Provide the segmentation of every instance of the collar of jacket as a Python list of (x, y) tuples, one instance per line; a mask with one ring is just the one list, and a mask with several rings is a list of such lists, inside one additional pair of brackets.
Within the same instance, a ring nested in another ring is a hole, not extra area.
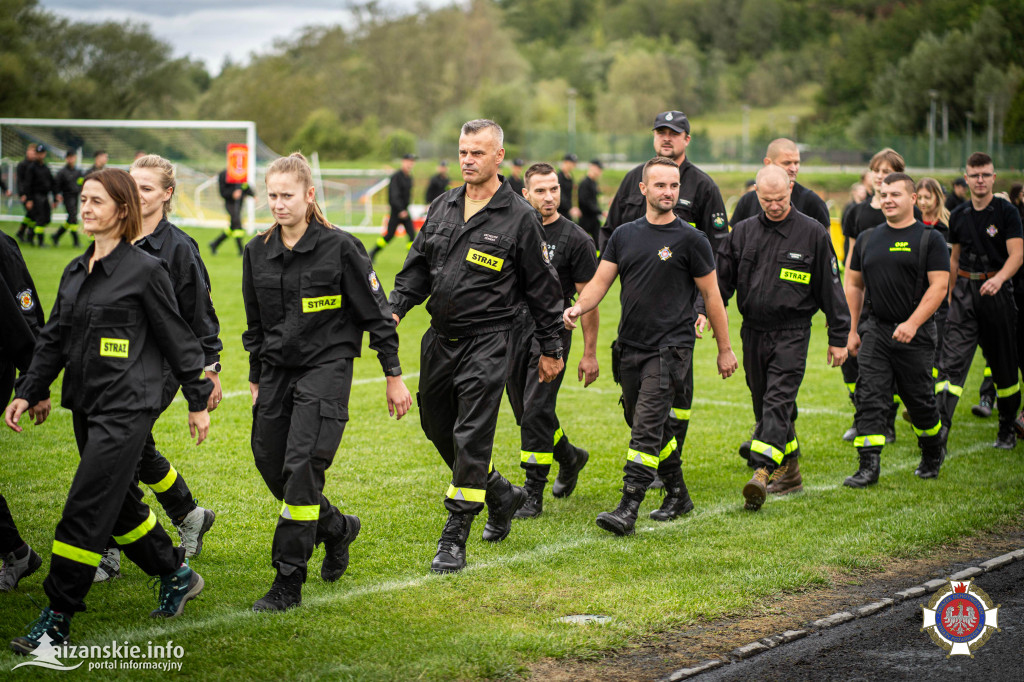
[[(126, 240), (121, 239), (110, 254), (96, 261), (96, 265), (101, 267), (107, 276), (112, 275), (118, 265), (132, 247)], [(71, 271), (81, 268), (88, 271), (88, 264), (95, 250), (95, 242), (93, 242), (82, 255), (75, 259)]]
[[(317, 244), (320, 232), (326, 228), (314, 217), (311, 220), (304, 234), (295, 245), (290, 249), (294, 253), (305, 253), (313, 250)], [(266, 259), (271, 259), (283, 255), (288, 249), (284, 246), (280, 227), (272, 236), (267, 245)]]
[[(482, 211), (485, 210), (503, 208), (509, 206), (515, 194), (504, 176), (497, 174), (501, 184)], [(447, 200), (449, 204), (464, 204), (464, 197), (466, 185), (465, 184), (451, 190)]]
[(784, 237), (788, 237), (792, 227), (794, 214), (796, 209), (791, 202), (789, 214), (781, 221), (770, 221), (762, 209), (759, 215), (759, 220), (765, 229), (773, 229), (778, 232)]
[(165, 219), (162, 218), (152, 233), (141, 238), (138, 243), (146, 241), (153, 245), (157, 250), (161, 249), (169, 233), (170, 223)]

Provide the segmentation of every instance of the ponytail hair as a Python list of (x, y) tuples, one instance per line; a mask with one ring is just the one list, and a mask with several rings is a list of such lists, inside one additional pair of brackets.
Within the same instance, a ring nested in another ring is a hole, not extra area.
[[(279, 157), (268, 166), (265, 177), (269, 179), (271, 175), (286, 173), (294, 175), (307, 190), (313, 186), (312, 170), (308, 162), (301, 152), (296, 151), (285, 157)], [(314, 199), (307, 208), (305, 219), (310, 222), (315, 220), (330, 229), (336, 229), (326, 218), (314, 195)], [(276, 221), (270, 228), (263, 233), (265, 244), (275, 229), (280, 228)]]
[(161, 184), (162, 190), (172, 189), (172, 196), (163, 204), (163, 215), (166, 219), (173, 207), (174, 193), (173, 193), (176, 188), (176, 178), (175, 167), (166, 159), (158, 155), (152, 154), (148, 154), (138, 158), (131, 164), (129, 172), (137, 168), (144, 168), (154, 170), (159, 177)]

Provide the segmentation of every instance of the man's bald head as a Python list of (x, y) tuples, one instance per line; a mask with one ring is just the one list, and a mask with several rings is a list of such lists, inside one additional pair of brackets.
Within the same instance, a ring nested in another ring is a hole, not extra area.
[(758, 199), (768, 219), (777, 222), (783, 220), (789, 215), (791, 208), (792, 183), (787, 172), (777, 165), (767, 165), (758, 171), (756, 178), (756, 191)]
[(796, 143), (789, 139), (785, 138), (778, 138), (769, 143), (766, 153), (766, 157), (763, 161), (765, 165), (774, 165), (780, 167), (787, 172), (791, 180), (795, 183), (800, 165), (800, 152)]

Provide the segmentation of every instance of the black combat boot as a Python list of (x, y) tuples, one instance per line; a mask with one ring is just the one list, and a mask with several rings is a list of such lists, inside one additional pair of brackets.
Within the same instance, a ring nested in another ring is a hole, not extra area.
[(303, 579), (300, 571), (296, 570), (291, 575), (285, 576), (278, 572), (271, 587), (265, 596), (255, 602), (252, 608), (254, 612), (275, 611), (283, 611), (300, 605)]
[(507, 537), (511, 529), (511, 522), (514, 515), (525, 503), (528, 497), (527, 491), (523, 488), (512, 484), (495, 470), (489, 475), (485, 497), (485, 502), (488, 508), (488, 517), (482, 535), (483, 539), (490, 542), (500, 542)]
[(543, 495), (547, 480), (546, 476), (533, 469), (527, 469), (527, 477), (524, 487), (527, 493), (527, 500), (514, 514), (513, 518), (517, 519), (530, 518), (534, 518), (542, 514), (543, 508)]
[(1013, 421), (1004, 421), (1000, 415), (999, 427), (997, 436), (997, 440), (993, 444), (994, 448), (1006, 450), (1011, 450), (1015, 448), (1016, 444), (1016, 436)]
[(355, 515), (339, 515), (340, 519), (324, 538), (325, 550), (325, 556), (321, 568), (321, 578), (327, 582), (333, 582), (339, 579), (345, 572), (349, 563), (349, 546), (357, 537), (361, 529), (360, 519)]
[(431, 564), (431, 571), (438, 573), (449, 573), (461, 571), (466, 566), (465, 547), (473, 519), (473, 515), (469, 513), (450, 512), (438, 543), (437, 552)]
[(635, 523), (640, 505), (645, 497), (645, 486), (623, 483), (622, 497), (617, 508), (610, 512), (602, 512), (597, 517), (596, 522), (599, 527), (620, 536), (632, 535), (635, 531)]
[(578, 476), (589, 460), (589, 453), (585, 450), (570, 444), (567, 438), (563, 437), (555, 447), (554, 458), (559, 464), (559, 470), (552, 488), (553, 496), (558, 498), (567, 497), (574, 491), (578, 481)]
[(874, 451), (863, 452), (862, 450), (859, 454), (859, 467), (857, 472), (844, 480), (844, 485), (848, 487), (861, 488), (877, 483), (880, 471), (880, 452)]
[(668, 474), (662, 477), (665, 484), (665, 495), (660, 508), (651, 512), (648, 516), (654, 521), (668, 521), (692, 511), (694, 505), (690, 497), (681, 472)]
[(941, 466), (946, 456), (946, 450), (945, 445), (941, 440), (937, 438), (935, 443), (927, 446), (923, 445), (921, 447), (922, 455), (921, 460), (915, 472), (916, 475), (922, 479), (929, 479), (937, 477)]

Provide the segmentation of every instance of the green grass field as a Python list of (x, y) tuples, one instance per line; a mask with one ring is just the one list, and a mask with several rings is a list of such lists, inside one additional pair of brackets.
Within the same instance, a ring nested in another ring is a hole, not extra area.
[[(600, 380), (586, 390), (574, 379), (583, 339), (576, 337), (560, 402), (559, 416), (569, 438), (592, 453), (575, 494), (560, 501), (547, 496), (541, 518), (515, 522), (510, 538), (495, 547), (480, 539), (484, 519), (477, 519), (467, 549), (469, 568), (457, 576), (433, 576), (428, 569), (445, 516), (442, 504), (450, 473), (420, 430), (416, 410), (397, 423), (387, 417), (383, 377), (371, 351), (356, 363), (348, 426), (324, 491), (345, 513), (360, 515), (364, 530), (352, 547), (350, 570), (339, 582), (327, 585), (318, 578), (323, 549), (314, 552), (302, 607), (283, 614), (255, 614), (249, 609), (271, 583), (270, 546), (278, 508), (253, 465), (249, 442), (251, 418), (240, 289), (240, 261), (230, 245), (211, 257), (205, 245), (214, 233), (196, 231), (210, 274), (222, 327), (225, 401), (214, 414), (210, 439), (199, 447), (189, 443), (185, 404), (176, 402), (156, 424), (157, 445), (185, 477), (200, 503), (219, 514), (193, 567), (206, 579), (206, 589), (177, 620), (155, 621), (147, 617), (156, 600), (146, 575), (126, 561), (122, 579), (92, 588), (88, 611), (73, 618), (75, 644), (173, 642), (185, 649), (181, 673), (196, 679), (462, 680), (518, 677), (530, 663), (546, 657), (594, 658), (658, 632), (699, 622), (761, 611), (766, 596), (830, 586), (835, 578), (880, 568), (889, 558), (929, 556), (965, 536), (1018, 522), (1024, 502), (1023, 448), (1009, 453), (992, 449), (996, 424), (970, 416), (982, 367), (976, 361), (952, 432), (949, 457), (938, 480), (920, 481), (913, 474), (919, 455), (909, 424), (898, 420), (898, 443), (885, 449), (881, 482), (869, 490), (849, 490), (840, 484), (857, 467), (855, 450), (839, 438), (853, 417), (839, 370), (826, 367), (824, 321), (818, 316), (800, 402), (799, 432), (803, 455), (804, 493), (768, 501), (759, 513), (744, 512), (740, 490), (751, 473), (735, 452), (754, 420), (742, 372), (725, 382), (715, 375), (714, 341), (703, 339), (695, 352), (695, 400), (683, 467), (697, 509), (683, 519), (660, 524), (646, 518), (661, 497), (648, 495), (635, 537), (617, 538), (597, 528), (594, 516), (616, 505), (628, 435), (611, 377), (609, 351), (618, 319), (617, 288), (601, 306)], [(56, 409), (46, 424), (15, 434), (4, 427), (0, 436), (0, 485), (24, 536), (47, 561), (13, 593), (0, 595), (0, 641), (22, 634), (47, 601), (41, 586), (56, 525), (77, 460), (69, 411)], [(62, 268), (76, 253), (68, 246), (24, 252), (48, 314)], [(518, 431), (506, 402), (500, 414), (493, 460), (496, 467), (520, 484)], [(402, 363), (410, 390), (417, 390), (418, 344), (428, 319), (420, 306), (400, 325)], [(379, 260), (380, 279), (389, 291), (405, 253), (404, 243), (393, 243)], [(612, 616), (607, 625), (573, 625), (557, 620), (573, 613)], [(50, 676), (50, 672), (26, 667), (10, 674), (11, 679)], [(730, 307), (731, 337), (739, 357), (739, 315)], [(156, 677), (165, 673), (106, 671), (113, 678)], [(0, 652), (0, 670), (8, 671), (22, 659)]]

